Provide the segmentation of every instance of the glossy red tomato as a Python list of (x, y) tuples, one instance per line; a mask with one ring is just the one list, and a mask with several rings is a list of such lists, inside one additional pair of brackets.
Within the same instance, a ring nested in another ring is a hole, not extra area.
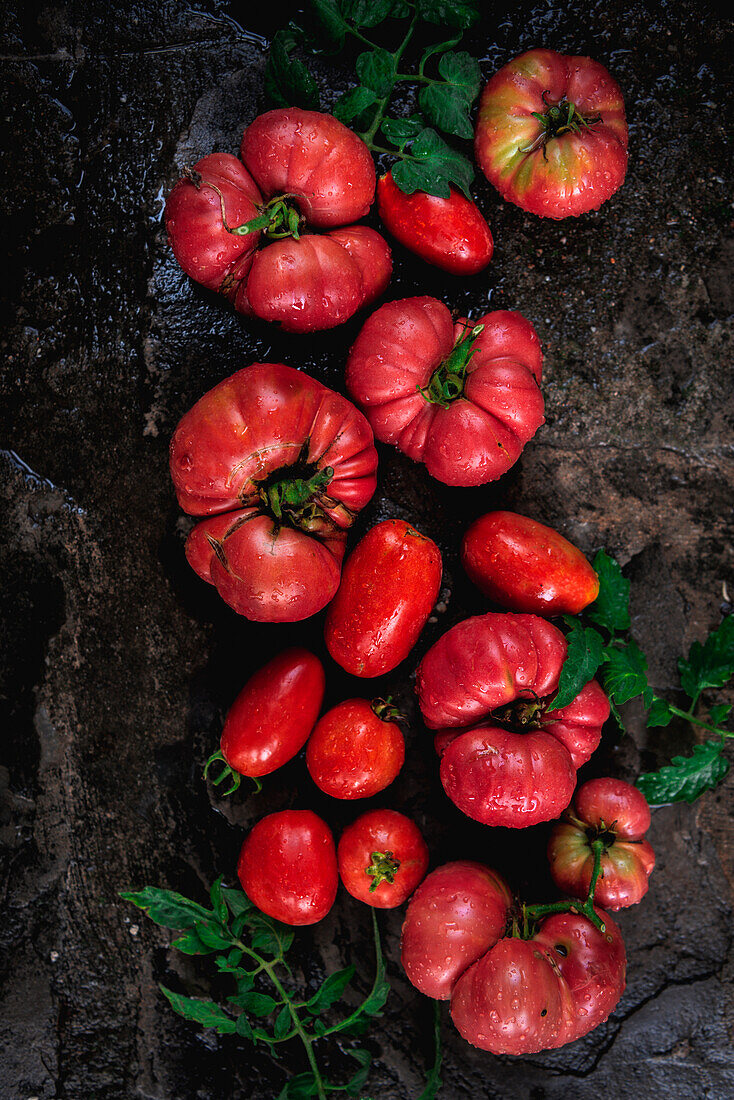
[(223, 599), (240, 614), (257, 621), (295, 622), (316, 613), (332, 598), (338, 586), (347, 529), (374, 492), (377, 457), (368, 423), (350, 402), (307, 375), (283, 364), (253, 364), (215, 386), (182, 418), (171, 441), (170, 460), (171, 473), (181, 507), (191, 515), (211, 517), (197, 524), (187, 540), (186, 553), (190, 564), (203, 579), (215, 585)]
[(492, 258), (494, 247), (490, 228), (476, 205), (453, 186), (449, 198), (443, 198), (418, 191), (408, 195), (395, 184), (392, 175), (389, 171), (377, 183), (377, 202), (379, 215), (390, 233), (403, 245), (431, 264), (456, 275), (473, 275), (484, 269)]
[(338, 871), (333, 836), (325, 822), (310, 810), (286, 810), (265, 816), (251, 829), (242, 846), (238, 866), (238, 875), (243, 889), (252, 902), (268, 916), (290, 925), (310, 925), (325, 917), (334, 903), (338, 885)]
[(352, 675), (363, 677), (375, 677), (392, 669), (405, 659), (415, 644), (440, 592), (442, 569), (441, 554), (435, 543), (403, 520), (390, 519), (374, 525), (359, 542), (345, 563), (339, 589), (328, 610), (325, 625), (325, 641), (331, 657)]
[(337, 854), (339, 873), (345, 887), (352, 896), (376, 908), (387, 909), (401, 905), (413, 892), (427, 871), (429, 856), (428, 848), (417, 825), (406, 816), (391, 809), (376, 809), (363, 814), (344, 831), (338, 845)]
[(482, 92), (476, 124), (475, 154), (482, 171), (503, 197), (530, 213), (558, 219), (596, 209), (620, 187), (626, 174), (628, 136), (623, 99), (618, 85), (602, 65), (588, 57), (564, 56), (549, 49), (533, 49), (510, 61), (493, 76)]
[(318, 721), (308, 742), (306, 756), (307, 766), (313, 780), (321, 790), (335, 798), (350, 799), (369, 797), (379, 792), (393, 782), (404, 762), (405, 750), (403, 734), (395, 719), (399, 714), (386, 700), (378, 699), (371, 702), (364, 699), (349, 699), (333, 707)]
[[(602, 725), (609, 715), (609, 701), (596, 681), (590, 681), (567, 707), (557, 711), (550, 708), (567, 650), (564, 636), (556, 627), (535, 615), (489, 614), (467, 619), (453, 627), (430, 648), (417, 669), (416, 686), (421, 710), (428, 728), (444, 728), (435, 741), (441, 756), (440, 778), (449, 797), (465, 814), (485, 824), (520, 828), (555, 818), (569, 804), (576, 781), (576, 770), (588, 760), (599, 744)], [(474, 728), (460, 728), (479, 722)]]
[(495, 311), (470, 322), (461, 319), (455, 324), (447, 307), (432, 297), (416, 297), (383, 305), (367, 320), (351, 350), (347, 365), (346, 383), (351, 394), (364, 409), (378, 440), (393, 444), (415, 461), (423, 462), (432, 476), (447, 484), (469, 486), (496, 480), (512, 466), (544, 420), (544, 404), (540, 389), (542, 358), (539, 339), (531, 324), (517, 312)]
[(598, 576), (581, 552), (553, 529), (527, 517), (503, 510), (485, 514), (473, 522), (464, 535), (461, 551), (462, 563), (467, 574), (482, 592), (502, 607), (514, 611), (550, 616), (564, 614), (577, 614), (596, 599), (599, 589)]
[(605, 845), (601, 860), (601, 874), (596, 884), (595, 901), (604, 908), (614, 910), (637, 904), (647, 892), (649, 877), (655, 865), (654, 850), (643, 837), (650, 825), (650, 810), (644, 796), (634, 787), (618, 779), (600, 778), (588, 782), (579, 788), (567, 815), (568, 819), (554, 827), (549, 841), (548, 855), (552, 877), (559, 889), (573, 896), (586, 898), (594, 866), (592, 842), (600, 838)]

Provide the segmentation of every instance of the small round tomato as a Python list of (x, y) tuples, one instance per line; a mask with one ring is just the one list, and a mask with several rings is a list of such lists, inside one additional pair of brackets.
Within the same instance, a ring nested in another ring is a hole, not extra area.
[(554, 530), (532, 519), (511, 512), (497, 511), (485, 514), (473, 522), (464, 535), (461, 551), (462, 564), (468, 576), (481, 591), (501, 607), (514, 611), (550, 616), (564, 614), (577, 614), (596, 599), (599, 589), (599, 577), (580, 551)]
[(238, 866), (238, 875), (243, 889), (252, 902), (267, 915), (289, 925), (310, 925), (325, 917), (334, 903), (338, 885), (338, 874), (335, 845), (331, 831), (324, 821), (310, 810), (286, 810), (265, 816), (251, 829), (242, 846)]
[(401, 715), (387, 700), (377, 699), (371, 702), (360, 698), (346, 700), (329, 710), (317, 723), (309, 739), (306, 752), (307, 767), (316, 785), (325, 793), (335, 798), (352, 799), (371, 797), (393, 782), (404, 762), (405, 748), (403, 735), (395, 719)]
[(565, 56), (548, 49), (533, 49), (510, 61), (493, 76), (482, 92), (476, 124), (475, 156), (483, 172), (504, 198), (533, 214), (558, 219), (596, 209), (620, 187), (626, 174), (628, 135), (621, 89), (603, 66), (589, 57)]
[(338, 869), (344, 886), (352, 896), (376, 908), (386, 909), (399, 906), (411, 895), (427, 870), (429, 855), (428, 848), (417, 825), (406, 816), (391, 809), (376, 809), (363, 814), (344, 831), (337, 848)]
[(566, 815), (567, 820), (554, 826), (547, 848), (551, 874), (558, 888), (570, 895), (583, 898), (587, 897), (594, 865), (593, 841), (602, 841), (601, 872), (596, 884), (595, 901), (606, 909), (615, 910), (637, 904), (647, 892), (649, 877), (655, 865), (654, 850), (643, 837), (650, 824), (650, 809), (642, 793), (633, 786), (615, 778), (600, 778), (588, 782), (579, 788)]
[(440, 592), (442, 569), (441, 553), (433, 541), (402, 520), (388, 519), (372, 527), (357, 545), (345, 563), (339, 588), (327, 612), (325, 627), (325, 641), (331, 657), (353, 676), (375, 677), (393, 669), (410, 654)]
[(475, 203), (452, 186), (449, 198), (443, 198), (418, 191), (408, 195), (396, 185), (389, 171), (377, 183), (377, 202), (379, 215), (390, 233), (404, 246), (431, 264), (451, 273), (459, 275), (473, 275), (484, 269), (491, 260), (494, 247), (490, 228)]

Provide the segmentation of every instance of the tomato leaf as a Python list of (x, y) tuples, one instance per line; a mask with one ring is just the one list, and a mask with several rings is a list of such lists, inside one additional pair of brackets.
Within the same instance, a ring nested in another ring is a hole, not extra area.
[(306, 1006), (312, 1014), (319, 1014), (324, 1012), (340, 999), (355, 973), (355, 967), (351, 965), (328, 976), (314, 996), (308, 1001)]
[(378, 25), (391, 15), (396, 15), (402, 9), (401, 18), (407, 13), (405, 4), (396, 4), (394, 0), (341, 0), (341, 8), (344, 16), (358, 28), (371, 28)]
[(474, 177), (473, 167), (467, 158), (451, 148), (435, 130), (425, 127), (411, 144), (408, 159), (403, 159), (391, 169), (394, 182), (408, 195), (420, 190), (445, 198), (450, 197), (450, 184), (454, 183), (470, 199), (470, 185)]
[(443, 55), (439, 62), (439, 72), (446, 82), (432, 82), (422, 89), (419, 96), (419, 104), (429, 122), (446, 133), (470, 140), (473, 136), (473, 127), (469, 115), (470, 108), (479, 91), (481, 80), (481, 75), (478, 62), (466, 52), (457, 53), (451, 52)]
[(724, 741), (711, 740), (694, 746), (691, 756), (675, 756), (670, 764), (653, 773), (644, 773), (637, 778), (636, 785), (651, 806), (658, 806), (680, 801), (693, 802), (705, 791), (716, 787), (729, 770), (729, 763), (723, 754)]
[(144, 911), (157, 924), (163, 927), (176, 930), (192, 929), (198, 920), (211, 918), (212, 913), (200, 905), (172, 891), (146, 886), (143, 890), (136, 892), (122, 892), (120, 896), (125, 900), (130, 901)]
[(417, 10), (420, 17), (428, 22), (442, 26), (448, 26), (466, 29), (475, 24), (479, 17), (477, 0), (417, 0)]
[(224, 899), (231, 914), (236, 917), (244, 913), (251, 912), (254, 908), (252, 903), (247, 896), (242, 890), (226, 887), (222, 887), (221, 892)]
[(397, 119), (389, 118), (382, 119), (381, 127), (382, 133), (390, 143), (398, 147), (401, 152), (406, 144), (416, 139), (424, 128), (424, 123), (418, 115), (413, 115), (408, 118), (401, 118)]
[(233, 1034), (236, 1030), (236, 1021), (224, 1011), (221, 1007), (211, 1000), (187, 997), (172, 991), (160, 984), (162, 991), (175, 1011), (184, 1018), (198, 1023), (207, 1028), (214, 1028), (219, 1034)]
[(435, 1057), (434, 1055), (434, 1063), (426, 1077), (426, 1085), (418, 1100), (434, 1100), (438, 1094), (442, 1084), (441, 1072), (442, 1060), (441, 1031), (441, 1005), (440, 1001), (434, 1001), (434, 1024), (433, 1028)]
[(578, 619), (568, 616), (564, 619), (571, 628), (566, 636), (567, 646), (567, 655), (561, 670), (557, 692), (551, 704), (552, 710), (558, 710), (569, 705), (576, 697), (582, 689), (594, 676), (604, 659), (604, 640), (597, 630), (590, 627), (583, 627)]
[(320, 96), (316, 82), (306, 65), (300, 60), (291, 56), (299, 40), (291, 27), (277, 32), (272, 40), (265, 72), (265, 91), (269, 100), (279, 106), (292, 106), (318, 110), (320, 106)]
[(335, 104), (333, 110), (334, 116), (347, 125), (357, 118), (377, 101), (377, 95), (371, 89), (361, 86), (357, 86), (343, 94)]
[(709, 715), (709, 723), (714, 726), (721, 727), (728, 719), (733, 709), (731, 705), (727, 704), (716, 704), (710, 708)]
[(599, 578), (599, 593), (596, 600), (586, 610), (585, 614), (593, 622), (609, 631), (613, 635), (630, 629), (629, 605), (630, 583), (622, 574), (621, 568), (615, 559), (600, 550), (594, 558), (593, 567)]
[(641, 695), (646, 707), (651, 704), (653, 696), (647, 680), (647, 659), (633, 640), (623, 647), (608, 646), (604, 652), (605, 658), (603, 677), (605, 690), (614, 703), (619, 706)]
[(289, 1006), (285, 1004), (279, 1012), (276, 1018), (274, 1026), (274, 1037), (279, 1040), (283, 1039), (291, 1029), (292, 1023), (292, 1018)]
[(313, 1074), (309, 1072), (294, 1076), (290, 1078), (279, 1095), (277, 1100), (304, 1100), (306, 1098), (318, 1095), (318, 1085)]
[(647, 716), (647, 728), (667, 726), (673, 718), (673, 714), (666, 700), (656, 696), (653, 696)]
[(727, 615), (716, 630), (711, 633), (702, 645), (698, 642), (694, 642), (690, 649), (687, 659), (681, 658), (678, 663), (683, 690), (693, 701), (694, 705), (701, 693), (708, 688), (723, 687), (734, 675), (734, 615)]
[(311, 0), (311, 9), (316, 19), (319, 29), (319, 48), (337, 52), (343, 48), (346, 35), (349, 30), (349, 26), (340, 9), (340, 5), (333, 0)]
[(393, 54), (381, 47), (362, 53), (358, 57), (356, 63), (356, 70), (357, 76), (363, 86), (372, 91), (379, 97), (383, 97), (389, 93), (392, 88), (395, 76), (395, 60)]
[(349, 1096), (354, 1096), (359, 1094), (367, 1080), (372, 1058), (369, 1052), (360, 1048), (356, 1048), (348, 1051), (349, 1055), (357, 1061), (360, 1067), (347, 1083), (345, 1090)]

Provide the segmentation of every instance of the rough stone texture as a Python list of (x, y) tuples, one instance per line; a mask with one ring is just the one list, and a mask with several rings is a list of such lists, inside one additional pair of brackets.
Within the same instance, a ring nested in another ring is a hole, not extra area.
[[(269, 780), (261, 797), (221, 800), (201, 782), (201, 764), (216, 744), (226, 708), (253, 667), (286, 643), (303, 642), (323, 654), (320, 618), (292, 627), (254, 627), (230, 613), (182, 560), (182, 522), (167, 477), (167, 442), (179, 417), (211, 384), (253, 359), (283, 359), (340, 388), (345, 352), (360, 322), (313, 338), (292, 337), (236, 316), (180, 274), (160, 227), (163, 201), (183, 162), (215, 149), (235, 150), (242, 127), (260, 110), (265, 38), (287, 17), (283, 6), (244, 16), (240, 5), (204, 0), (117, 5), (71, 0), (64, 5), (5, 4), (2, 234), (5, 268), (2, 489), (3, 766), (0, 776), (0, 837), (3, 877), (0, 1099), (273, 1098), (283, 1085), (283, 1071), (242, 1041), (206, 1035), (168, 1011), (156, 982), (204, 993), (207, 970), (167, 949), (169, 938), (116, 898), (120, 889), (153, 882), (199, 895), (219, 872), (231, 879), (245, 826), (277, 806), (314, 805), (339, 831), (355, 811), (316, 796), (300, 759)], [(379, 802), (407, 809), (427, 832), (434, 863), (459, 856), (483, 857), (538, 894), (546, 885), (543, 827), (514, 834), (474, 826), (453, 809), (441, 792), (430, 742), (415, 717), (410, 676), (418, 657), (445, 626), (483, 605), (458, 568), (458, 538), (468, 520), (500, 502), (553, 524), (589, 553), (603, 545), (620, 559), (633, 583), (634, 629), (661, 692), (674, 688), (676, 657), (717, 623), (731, 575), (732, 395), (731, 25), (708, 3), (573, 2), (561, 9), (545, 3), (494, 4), (470, 42), (486, 74), (531, 44), (594, 55), (610, 67), (624, 88), (630, 120), (631, 160), (626, 185), (600, 212), (573, 222), (539, 221), (502, 202), (486, 183), (475, 190), (496, 234), (496, 257), (485, 275), (452, 280), (396, 249), (392, 296), (432, 292), (463, 312), (491, 306), (518, 308), (537, 325), (546, 355), (547, 423), (503, 483), (478, 490), (449, 491), (389, 448), (381, 448), (379, 489), (357, 530), (384, 516), (403, 515), (438, 540), (445, 554), (445, 612), (430, 624), (407, 665), (374, 684), (374, 693), (392, 690), (413, 713), (405, 772)], [(651, 832), (659, 862), (644, 904), (620, 916), (629, 959), (627, 992), (610, 1020), (587, 1038), (560, 1051), (521, 1059), (493, 1058), (464, 1045), (445, 1016), (445, 1098), (584, 1100), (600, 1096), (721, 1100), (734, 1094), (731, 920), (733, 774), (700, 804), (657, 810)], [(394, 991), (369, 1043), (376, 1059), (369, 1095), (394, 1100), (418, 1096), (431, 1050), (431, 1006), (401, 978), (398, 963), (399, 912), (381, 916)], [(313, 931), (299, 933), (295, 951), (308, 979), (354, 959), (363, 988), (371, 981), (368, 913), (342, 894), (331, 916)], [(691, 743), (684, 727), (648, 731), (632, 712), (633, 736), (620, 741), (612, 729), (588, 771), (631, 777)], [(364, 690), (329, 663), (329, 701)], [(342, 79), (323, 66), (326, 100)]]

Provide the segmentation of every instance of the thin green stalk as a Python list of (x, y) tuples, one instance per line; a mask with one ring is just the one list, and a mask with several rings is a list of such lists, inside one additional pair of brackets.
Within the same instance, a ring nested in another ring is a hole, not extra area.
[(393, 55), (395, 75), (391, 87), (385, 96), (377, 101), (377, 109), (370, 128), (360, 136), (370, 149), (377, 151), (372, 144), (374, 137), (382, 122), (385, 112), (393, 93), (397, 79), (397, 67), (413, 35), (418, 19), (417, 9), (414, 13), (406, 33), (400, 45)]
[(684, 711), (668, 703), (668, 708), (670, 712), (712, 733), (721, 735), (723, 739), (734, 737), (734, 732), (711, 725), (699, 719), (693, 715), (692, 711), (694, 703), (690, 711)]

